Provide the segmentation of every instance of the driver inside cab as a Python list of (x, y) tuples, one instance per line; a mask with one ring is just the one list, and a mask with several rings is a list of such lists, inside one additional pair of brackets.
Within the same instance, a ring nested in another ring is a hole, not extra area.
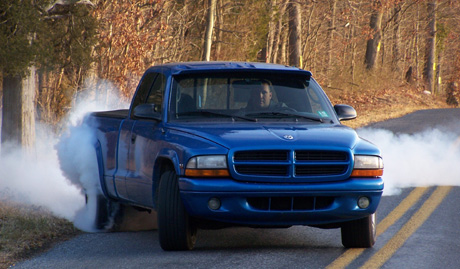
[(252, 90), (248, 103), (245, 109), (247, 111), (271, 110), (282, 107), (286, 106), (277, 102), (273, 99), (273, 88), (271, 82), (267, 80), (261, 80), (261, 85)]

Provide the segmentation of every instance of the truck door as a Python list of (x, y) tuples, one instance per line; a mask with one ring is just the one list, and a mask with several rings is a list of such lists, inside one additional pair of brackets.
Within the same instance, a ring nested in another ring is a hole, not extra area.
[(117, 167), (114, 179), (115, 186), (115, 190), (119, 198), (128, 199), (125, 182), (127, 173), (128, 163), (128, 156), (130, 144), (130, 136), (132, 128), (133, 122), (125, 119), (121, 123), (119, 131), (118, 143), (117, 148)]
[[(128, 171), (126, 179), (126, 187), (129, 199), (136, 203), (150, 207), (153, 206), (153, 169), (154, 163), (159, 152), (159, 140), (162, 135), (162, 123), (155, 120), (142, 119), (138, 120), (131, 117), (133, 122), (133, 126), (130, 137), (131, 139), (130, 148), (128, 156)], [(162, 74), (158, 73), (150, 73), (150, 79), (154, 80), (149, 88), (146, 97), (141, 103), (148, 103), (155, 104), (156, 111), (161, 112), (166, 81), (166, 77)]]

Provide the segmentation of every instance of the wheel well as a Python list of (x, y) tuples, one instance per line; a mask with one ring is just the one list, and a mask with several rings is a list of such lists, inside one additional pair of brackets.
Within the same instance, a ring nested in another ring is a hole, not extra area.
[(107, 197), (111, 197), (108, 192), (106, 184), (104, 178), (105, 169), (104, 166), (104, 161), (102, 151), (102, 147), (100, 142), (97, 138), (93, 146), (95, 151), (97, 161), (98, 169), (98, 177), (99, 175), (98, 181), (102, 191), (106, 198)]

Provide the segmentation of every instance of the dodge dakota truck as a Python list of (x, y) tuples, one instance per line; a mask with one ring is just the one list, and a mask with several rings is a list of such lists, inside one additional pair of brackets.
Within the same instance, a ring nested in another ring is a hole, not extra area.
[(98, 173), (102, 195), (98, 199), (98, 220), (102, 225), (114, 204), (131, 206), (141, 210), (150, 210), (157, 213), (159, 243), (164, 250), (191, 250), (195, 245), (197, 229), (210, 229), (234, 226), (266, 228), (300, 225), (322, 228), (340, 228), (343, 247), (373, 247), (376, 235), (376, 222), (375, 215), (383, 190), (383, 163), (379, 149), (371, 143), (359, 137), (354, 130), (340, 123), (356, 117), (356, 111), (350, 106), (342, 104), (332, 105), (325, 93), (309, 72), (299, 68), (273, 64), (240, 62), (187, 62), (165, 64), (151, 67), (143, 75), (128, 110), (93, 112), (86, 117), (86, 123), (95, 130), (96, 141), (94, 147), (99, 169)]

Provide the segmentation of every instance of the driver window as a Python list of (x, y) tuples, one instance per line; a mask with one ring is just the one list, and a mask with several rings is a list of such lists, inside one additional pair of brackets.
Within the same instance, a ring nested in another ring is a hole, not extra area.
[[(148, 94), (156, 77), (158, 76), (158, 73), (147, 73), (143, 77), (136, 94), (134, 99), (132, 105), (131, 113), (133, 113), (135, 107), (146, 102)], [(131, 117), (133, 116), (132, 114)]]
[(158, 74), (151, 88), (147, 98), (146, 103), (153, 104), (155, 104), (155, 111), (160, 112), (161, 112), (161, 110), (163, 99), (164, 91), (166, 83), (166, 77), (162, 74)]

